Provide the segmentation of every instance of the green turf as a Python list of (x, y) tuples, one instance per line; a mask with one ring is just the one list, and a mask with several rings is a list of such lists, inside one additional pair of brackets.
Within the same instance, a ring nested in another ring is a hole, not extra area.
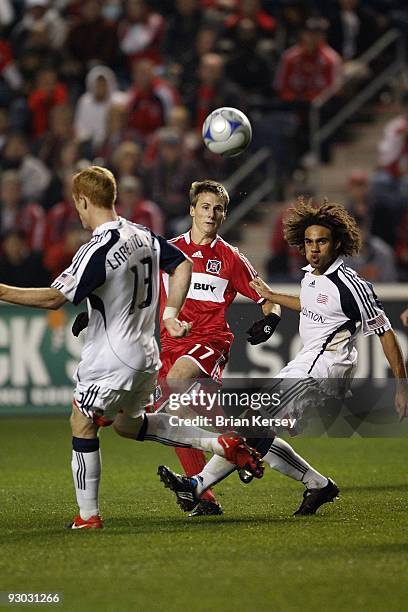
[(219, 498), (226, 511), (225, 516), (190, 520), (176, 507), (171, 493), (162, 487), (155, 473), (159, 462), (177, 466), (173, 450), (150, 443), (141, 444), (117, 438), (113, 431), (103, 431), (103, 477), (101, 495), (105, 527), (104, 531), (64, 531), (61, 526), (75, 514), (75, 508), (70, 469), (70, 437), (68, 425), (62, 418), (2, 419), (0, 425), (0, 591), (63, 591), (64, 610), (109, 610), (219, 612), (243, 610), (267, 611), (318, 610), (405, 610), (408, 598), (408, 527), (407, 443), (405, 439), (295, 439), (295, 448), (336, 479), (343, 492), (340, 500), (323, 508), (316, 517), (295, 519), (291, 515), (301, 499), (302, 486), (269, 470), (263, 480), (244, 486), (235, 475), (218, 486)]

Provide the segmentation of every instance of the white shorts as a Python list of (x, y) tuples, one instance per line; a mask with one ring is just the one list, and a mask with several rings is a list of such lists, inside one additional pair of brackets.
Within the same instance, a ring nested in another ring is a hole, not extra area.
[(357, 352), (354, 348), (348, 355), (335, 351), (326, 351), (322, 354), (311, 351), (302, 351), (279, 372), (273, 378), (276, 382), (271, 381), (271, 387), (270, 392), (279, 392), (280, 404), (268, 410), (268, 416), (296, 418), (299, 422), (306, 417), (312, 408), (316, 408), (330, 398), (343, 399), (350, 394), (350, 387), (357, 365)]
[(94, 414), (113, 420), (118, 412), (122, 412), (133, 418), (140, 416), (145, 412), (145, 407), (153, 402), (153, 394), (156, 386), (157, 378), (157, 373), (141, 372), (135, 377), (133, 385), (130, 390), (114, 390), (104, 386), (96, 384), (88, 385), (81, 383), (77, 383), (74, 394), (74, 399), (75, 403), (81, 412), (88, 418), (93, 418)]

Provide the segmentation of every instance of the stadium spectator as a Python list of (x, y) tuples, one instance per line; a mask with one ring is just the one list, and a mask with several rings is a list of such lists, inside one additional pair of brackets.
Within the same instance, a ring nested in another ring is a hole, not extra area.
[(96, 152), (96, 158), (101, 159), (100, 163), (108, 166), (111, 162), (113, 153), (120, 144), (126, 141), (138, 141), (138, 136), (137, 131), (128, 126), (128, 114), (125, 106), (121, 104), (113, 104), (109, 109), (106, 118), (105, 138)]
[(193, 125), (201, 131), (202, 124), (209, 113), (219, 107), (226, 106), (236, 107), (245, 110), (244, 98), (240, 89), (225, 76), (225, 63), (223, 58), (220, 54), (212, 53), (207, 53), (201, 57), (201, 60), (198, 68), (197, 81), (191, 84), (190, 91), (185, 94), (184, 101), (186, 106), (191, 110)]
[(399, 115), (391, 120), (386, 124), (380, 141), (378, 147), (378, 171), (373, 178), (373, 184), (374, 188), (391, 188), (398, 189), (400, 179), (408, 174), (408, 94), (405, 94), (402, 100), (401, 111)]
[(25, 238), (24, 232), (19, 229), (11, 229), (2, 234), (1, 244), (0, 267), (0, 276), (3, 282), (12, 284), (19, 287), (38, 287), (46, 285), (50, 283), (50, 277), (42, 263), (42, 257), (40, 253), (35, 253), (31, 252)]
[(285, 0), (285, 2), (281, 3), (280, 10), (278, 15), (277, 26), (275, 37), (276, 50), (279, 56), (288, 48), (297, 44), (299, 36), (299, 32), (307, 20), (311, 13), (311, 6), (306, 4), (303, 0)]
[(191, 88), (191, 84), (197, 82), (197, 68), (200, 64), (202, 57), (209, 53), (215, 53), (219, 36), (219, 28), (213, 24), (205, 23), (198, 29), (194, 44), (186, 52), (186, 59), (182, 66), (170, 66), (169, 69), (172, 73), (173, 77), (179, 85), (181, 91)]
[(285, 219), (289, 213), (289, 209), (293, 206), (292, 200), (289, 200), (275, 218), (271, 233), (270, 246), (270, 256), (266, 262), (266, 267), (268, 279), (273, 282), (292, 282), (299, 281), (302, 276), (302, 267), (306, 264), (305, 259), (296, 248), (289, 246), (284, 236), (284, 223)]
[(161, 128), (159, 135), (158, 158), (147, 171), (146, 180), (147, 197), (157, 203), (166, 216), (166, 234), (171, 235), (179, 234), (178, 223), (185, 218), (186, 203), (185, 196), (194, 180), (203, 178), (203, 171), (198, 162), (185, 155), (181, 133), (173, 128)]
[(126, 218), (130, 221), (148, 227), (156, 234), (162, 235), (164, 232), (164, 215), (158, 206), (153, 202), (144, 198), (142, 183), (138, 178), (131, 176), (125, 176), (118, 182), (118, 202), (117, 209), (119, 215)]
[(22, 76), (18, 67), (14, 59), (13, 51), (9, 42), (5, 39), (0, 37), (0, 105), (6, 105), (10, 104), (16, 92), (22, 87), (23, 83)]
[(277, 23), (275, 18), (269, 13), (262, 8), (262, 4), (260, 0), (240, 0), (237, 12), (228, 16), (225, 20), (225, 34), (239, 44), (239, 30), (243, 21), (248, 20), (253, 21), (255, 28), (257, 40), (265, 50), (271, 51), (273, 48), (273, 38)]
[(170, 19), (167, 27), (165, 43), (166, 56), (170, 57), (170, 63), (174, 64), (172, 72), (180, 73), (184, 67), (191, 59), (191, 51), (196, 45), (197, 34), (202, 23), (203, 17), (203, 13), (198, 0), (176, 0), (175, 3), (174, 13)]
[(36, 145), (37, 154), (40, 160), (50, 169), (54, 171), (60, 162), (61, 151), (65, 144), (73, 140), (75, 136), (73, 124), (73, 111), (71, 106), (66, 104), (54, 106), (51, 110), (49, 117), (49, 128), (38, 141)]
[(97, 0), (85, 0), (80, 6), (80, 18), (76, 23), (74, 22), (69, 33), (67, 41), (67, 48), (70, 58), (67, 68), (71, 73), (81, 80), (83, 79), (90, 68), (96, 64), (101, 64), (113, 67), (116, 65), (118, 57), (118, 49), (117, 24), (104, 18), (102, 14), (102, 3)]
[(90, 141), (94, 153), (106, 139), (107, 117), (110, 107), (116, 103), (124, 102), (124, 94), (121, 94), (118, 90), (116, 78), (114, 72), (108, 67), (99, 65), (92, 68), (87, 75), (86, 80), (86, 92), (79, 99), (76, 107), (74, 123), (77, 137), (81, 141)]
[[(239, 21), (236, 28), (235, 37), (235, 46), (228, 61), (226, 72), (231, 80), (242, 88), (241, 89), (249, 94), (264, 95), (266, 96), (271, 94), (272, 68), (272, 62), (267, 60), (265, 56), (259, 48), (259, 40), (257, 34), (257, 29), (255, 21), (248, 18)], [(245, 70), (241, 69), (245, 65)]]
[[(184, 105), (178, 105), (173, 108), (170, 114), (168, 123), (165, 127), (172, 127), (177, 129), (180, 133), (182, 137), (185, 154), (191, 156), (196, 156), (199, 150), (202, 145), (200, 137), (196, 130), (191, 130), (191, 119), (189, 111)], [(150, 137), (144, 151), (144, 159), (143, 163), (147, 168), (156, 159), (158, 151), (160, 130), (158, 130)]]
[(370, 47), (375, 41), (379, 34), (379, 29), (375, 18), (375, 14), (367, 5), (357, 0), (338, 0), (335, 7), (330, 16), (330, 26), (328, 32), (328, 39), (329, 43), (346, 62), (355, 59)]
[(142, 157), (142, 150), (139, 144), (133, 141), (124, 141), (115, 150), (111, 158), (111, 162), (115, 175), (119, 182), (121, 178), (126, 177), (143, 176), (143, 171), (141, 163)]
[[(342, 61), (339, 55), (324, 41), (324, 33), (327, 27), (327, 22), (323, 19), (309, 18), (304, 25), (299, 35), (299, 43), (285, 51), (280, 59), (275, 78), (275, 87), (281, 100), (286, 103), (290, 103), (287, 109), (295, 114), (298, 122), (298, 128), (296, 136), (296, 151), (295, 156), (297, 160), (309, 150), (309, 115), (310, 103), (324, 92), (339, 92), (342, 82)], [(329, 161), (329, 144), (326, 140), (322, 149), (322, 158), (325, 162)], [(337, 101), (333, 101), (325, 107), (325, 114), (330, 115)]]
[(147, 59), (151, 60), (154, 64), (162, 64), (161, 48), (163, 43), (165, 28), (165, 24), (163, 16), (159, 13), (153, 11), (145, 0), (126, 0), (125, 5), (125, 16), (119, 25), (119, 42), (121, 51), (128, 60), (130, 68), (135, 60)]
[(128, 112), (129, 114), (129, 126), (137, 131), (143, 142), (145, 142), (146, 138), (157, 129), (165, 125), (172, 109), (175, 105), (179, 103), (179, 95), (175, 88), (168, 82), (164, 79), (155, 76), (154, 67), (154, 62), (150, 59), (143, 59), (134, 63), (132, 68), (133, 78), (133, 84), (129, 94)]
[(349, 177), (347, 185), (347, 208), (355, 216), (368, 219), (371, 227), (373, 214), (373, 203), (371, 199), (369, 184), (369, 177), (367, 173), (359, 170), (354, 170)]
[(121, 18), (123, 14), (123, 4), (122, 0), (105, 0), (102, 5), (102, 15), (106, 20), (108, 22), (114, 23), (118, 22)]
[(68, 92), (66, 86), (58, 80), (57, 72), (51, 66), (40, 70), (37, 75), (36, 86), (28, 98), (28, 104), (31, 115), (31, 130), (34, 138), (41, 137), (49, 127), (49, 118), (51, 110), (56, 106), (67, 103), (68, 99)]
[(73, 222), (77, 220), (77, 216), (75, 206), (72, 197), (72, 174), (67, 172), (62, 179), (63, 191), (63, 199), (52, 206), (49, 210), (46, 217), (45, 244), (47, 248), (63, 242), (69, 226)]
[(275, 82), (275, 86), (282, 100), (289, 102), (311, 102), (324, 91), (330, 90), (338, 91), (342, 82), (342, 62), (339, 56), (324, 40), (323, 34), (326, 27), (325, 19), (308, 19), (301, 30), (298, 43), (283, 53), (278, 69)]
[(12, 230), (21, 230), (24, 234), (29, 249), (33, 251), (41, 251), (44, 245), (45, 229), (45, 215), (40, 205), (35, 202), (25, 200), (22, 193), (22, 186), (20, 178), (17, 172), (10, 170), (2, 173), (0, 183), (0, 233)]
[(53, 172), (48, 186), (43, 195), (41, 201), (43, 208), (47, 211), (63, 199), (63, 185), (65, 176), (68, 171), (72, 173), (77, 170), (82, 152), (78, 142), (73, 139), (62, 144), (55, 162)]
[(23, 135), (19, 133), (13, 133), (8, 136), (0, 158), (0, 170), (12, 169), (18, 171), (21, 182), (21, 186), (22, 194), (25, 199), (40, 200), (50, 181), (50, 172), (41, 160), (30, 154), (27, 142)]
[[(69, 221), (66, 225), (65, 231), (60, 240), (49, 246), (45, 250), (43, 264), (52, 279), (56, 278), (60, 274), (71, 264), (73, 256), (82, 245), (89, 240), (89, 233), (83, 229), (76, 219), (71, 216)], [(71, 208), (75, 211), (74, 207)]]
[(361, 231), (363, 241), (361, 250), (359, 254), (345, 259), (345, 264), (353, 268), (359, 274), (372, 282), (398, 282), (398, 276), (395, 261), (395, 255), (393, 249), (383, 240), (380, 237), (372, 235), (369, 225), (369, 221), (367, 217), (358, 215), (352, 210), (351, 212), (356, 219)]
[(51, 49), (62, 49), (66, 39), (67, 31), (67, 22), (61, 16), (58, 10), (53, 6), (53, 2), (46, 0), (25, 0), (25, 10), (22, 18), (15, 26), (12, 31), (11, 36), (14, 48), (20, 49), (33, 32), (40, 31), (46, 31)]
[(12, 24), (15, 18), (15, 13), (13, 5), (11, 0), (3, 0), (0, 4), (0, 30), (6, 28)]

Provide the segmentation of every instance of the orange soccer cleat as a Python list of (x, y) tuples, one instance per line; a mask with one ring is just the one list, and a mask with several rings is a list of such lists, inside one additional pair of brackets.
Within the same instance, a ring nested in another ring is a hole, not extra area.
[(246, 443), (244, 438), (232, 432), (219, 435), (218, 440), (224, 451), (224, 455), (227, 460), (234, 464), (239, 468), (244, 468), (256, 478), (262, 478), (264, 471), (264, 466), (260, 454)]
[(67, 529), (99, 529), (103, 528), (102, 516), (98, 515), (95, 515), (86, 520), (81, 518), (79, 514), (74, 518), (73, 522), (67, 525)]

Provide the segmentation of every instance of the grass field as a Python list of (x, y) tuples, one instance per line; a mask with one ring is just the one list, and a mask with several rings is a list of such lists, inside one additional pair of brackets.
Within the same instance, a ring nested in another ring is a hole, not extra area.
[(252, 610), (256, 611), (339, 610), (406, 610), (408, 598), (408, 519), (407, 446), (405, 439), (298, 439), (294, 444), (298, 450), (337, 481), (343, 492), (337, 503), (324, 506), (316, 517), (292, 518), (304, 488), (269, 470), (263, 479), (245, 487), (235, 475), (218, 486), (219, 498), (226, 512), (223, 517), (188, 519), (175, 505), (172, 494), (163, 488), (156, 475), (156, 466), (164, 462), (176, 468), (177, 464), (173, 450), (150, 443), (140, 444), (118, 438), (112, 431), (103, 431), (103, 476), (101, 494), (105, 530), (68, 532), (62, 528), (76, 511), (70, 468), (70, 437), (68, 424), (63, 418), (5, 419), (0, 420), (0, 591), (63, 592), (63, 605), (55, 609), (117, 611), (187, 610), (194, 612)]

